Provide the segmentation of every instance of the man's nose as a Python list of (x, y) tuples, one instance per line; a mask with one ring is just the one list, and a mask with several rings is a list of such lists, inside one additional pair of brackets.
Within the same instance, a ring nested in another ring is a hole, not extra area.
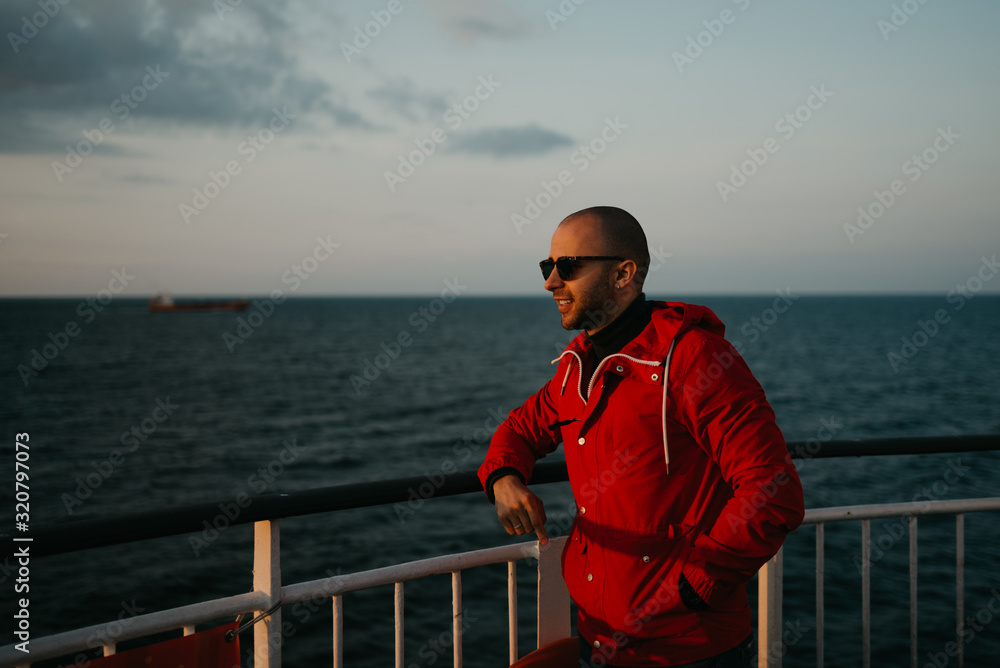
[(553, 268), (552, 272), (546, 280), (544, 285), (545, 289), (552, 292), (564, 286), (565, 284), (559, 275), (557, 269)]

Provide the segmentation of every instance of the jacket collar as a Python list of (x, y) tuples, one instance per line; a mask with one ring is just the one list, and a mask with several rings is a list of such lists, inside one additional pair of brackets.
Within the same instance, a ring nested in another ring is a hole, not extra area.
[[(671, 341), (687, 330), (696, 327), (724, 337), (725, 326), (712, 310), (704, 306), (680, 302), (658, 301), (650, 301), (653, 310), (650, 323), (630, 342), (625, 345), (619, 352), (639, 359), (663, 360), (668, 352)], [(584, 332), (580, 332), (567, 346), (563, 353), (572, 352), (584, 357), (591, 354), (593, 346)]]

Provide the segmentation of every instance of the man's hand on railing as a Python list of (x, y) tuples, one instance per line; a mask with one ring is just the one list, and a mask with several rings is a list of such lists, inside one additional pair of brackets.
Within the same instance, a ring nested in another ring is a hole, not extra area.
[(533, 531), (537, 533), (539, 543), (545, 546), (548, 542), (548, 537), (544, 527), (546, 517), (542, 500), (528, 489), (526, 485), (515, 475), (507, 475), (495, 481), (493, 487), (496, 508), (499, 520), (510, 535), (524, 535)]

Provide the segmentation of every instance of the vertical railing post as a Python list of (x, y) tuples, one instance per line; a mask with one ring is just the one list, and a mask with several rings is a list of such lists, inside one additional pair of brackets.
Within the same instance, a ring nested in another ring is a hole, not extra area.
[(405, 652), (404, 587), (404, 582), (395, 582), (394, 587), (395, 632), (395, 668), (403, 668), (405, 663)]
[(910, 664), (911, 668), (918, 668), (918, 576), (918, 519), (915, 515), (909, 517), (909, 566), (910, 588)]
[[(254, 544), (253, 591), (263, 593), (267, 596), (266, 609), (270, 609), (280, 602), (281, 593), (280, 544), (279, 519), (260, 521), (254, 523)], [(279, 606), (271, 615), (254, 624), (254, 667), (259, 668), (281, 668), (281, 636), (282, 612)]]
[(518, 607), (517, 596), (516, 561), (510, 561), (508, 564), (508, 623), (509, 645), (509, 665), (514, 663), (519, 659), (518, 642), (517, 605)]
[(870, 582), (871, 568), (871, 519), (862, 519), (862, 653), (862, 668), (871, 668), (870, 599), (871, 586)]
[(463, 668), (463, 613), (462, 594), (461, 571), (453, 571), (452, 574), (452, 634), (453, 656), (453, 668)]
[(567, 538), (563, 537), (551, 538), (547, 546), (538, 546), (537, 630), (537, 642), (538, 648), (571, 636), (570, 605), (570, 597), (561, 572), (561, 554)]
[(825, 525), (819, 522), (816, 526), (816, 652), (816, 668), (824, 668), (825, 654)]
[(333, 606), (333, 668), (343, 668), (343, 595), (332, 596)]
[(965, 584), (964, 569), (965, 563), (964, 514), (960, 513), (956, 515), (956, 636), (958, 668), (964, 668), (964, 596)]
[(758, 668), (781, 668), (783, 654), (782, 639), (783, 547), (758, 571)]

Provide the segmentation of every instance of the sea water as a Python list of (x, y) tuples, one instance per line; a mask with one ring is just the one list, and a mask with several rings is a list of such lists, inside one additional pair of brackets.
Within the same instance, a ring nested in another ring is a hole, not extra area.
[[(343, 484), (477, 469), (497, 421), (551, 378), (553, 360), (575, 334), (562, 330), (550, 298), (476, 298), (463, 296), (447, 303), (436, 298), (302, 298), (274, 304), (264, 297), (244, 313), (150, 314), (143, 300), (119, 298), (99, 310), (82, 299), (7, 299), (0, 331), (1, 414), (7, 448), (1, 465), (5, 544), (13, 533), (13, 438), (19, 431), (31, 434), (31, 522), (34, 526)], [(980, 295), (960, 305), (941, 296), (895, 297), (774, 295), (759, 297), (670, 297), (712, 307), (760, 381), (788, 441), (1000, 433), (1000, 298)], [(32, 560), (30, 592), (33, 637), (250, 590), (253, 529), (245, 525)], [(402, 508), (389, 506), (286, 519), (281, 524), (283, 582), (290, 583), (511, 542), (483, 494), (471, 494)], [(1000, 453), (798, 460), (807, 507), (990, 496), (1000, 489)], [(872, 629), (874, 665), (903, 665), (909, 655), (908, 524), (898, 519), (873, 521)], [(861, 610), (861, 523), (845, 522), (826, 526), (825, 623), (826, 666), (860, 666)], [(954, 517), (920, 519), (919, 596), (920, 663), (958, 665), (945, 649), (954, 636)], [(967, 516), (965, 614), (981, 617), (966, 646), (966, 666), (990, 666), (1000, 650), (1000, 627), (989, 610), (1000, 607), (998, 516), (985, 513)], [(506, 666), (506, 567), (498, 564), (463, 574), (465, 666)], [(807, 525), (788, 537), (785, 552), (786, 667), (815, 663), (815, 529)], [(451, 595), (448, 575), (406, 584), (406, 666), (451, 665)], [(392, 587), (344, 596), (347, 666), (386, 666), (393, 661)], [(329, 601), (285, 607), (285, 666), (331, 665), (331, 612)], [(573, 513), (573, 497), (566, 483), (538, 487), (554, 534), (564, 534)], [(533, 647), (534, 613), (532, 564), (520, 562), (520, 641), (522, 652)], [(0, 570), (4, 618), (10, 620), (15, 578), (8, 559)]]

